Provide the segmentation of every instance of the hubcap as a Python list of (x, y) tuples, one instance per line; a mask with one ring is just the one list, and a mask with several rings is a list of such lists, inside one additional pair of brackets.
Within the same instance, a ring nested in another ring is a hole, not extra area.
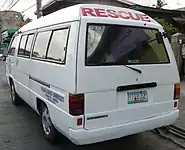
[(11, 93), (12, 101), (15, 101), (15, 92), (13, 84), (11, 87)]
[(44, 108), (42, 115), (42, 123), (44, 131), (46, 135), (49, 135), (51, 131), (51, 121), (48, 109), (46, 108)]

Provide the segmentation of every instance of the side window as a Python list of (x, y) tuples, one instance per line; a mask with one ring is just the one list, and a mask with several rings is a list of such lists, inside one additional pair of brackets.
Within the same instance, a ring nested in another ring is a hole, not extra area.
[(10, 55), (14, 56), (16, 48), (17, 45), (19, 41), (19, 37), (18, 36), (14, 36), (16, 37), (13, 37), (11, 44), (9, 48), (8, 56), (9, 55)]
[(26, 46), (25, 50), (24, 55), (29, 57), (30, 56), (31, 46), (33, 41), (34, 35), (35, 34), (32, 34), (28, 35), (28, 37)]
[(69, 30), (67, 27), (66, 29), (62, 29), (53, 31), (52, 37), (50, 43), (47, 55), (47, 59), (57, 61), (64, 63), (65, 59), (66, 50), (67, 45), (68, 35)]
[(44, 59), (46, 58), (46, 54), (48, 45), (52, 31), (45, 31), (47, 32), (42, 32), (38, 33), (35, 43), (32, 55), (33, 58), (39, 58)]
[(21, 41), (19, 46), (18, 55), (19, 56), (24, 55), (25, 51), (25, 48), (27, 39), (27, 35), (25, 35), (21, 37)]

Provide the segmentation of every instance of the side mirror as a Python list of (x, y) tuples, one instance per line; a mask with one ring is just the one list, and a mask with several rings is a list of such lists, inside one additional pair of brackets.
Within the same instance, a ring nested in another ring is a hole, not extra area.
[(163, 32), (163, 34), (164, 38), (168, 38), (168, 39), (171, 44), (171, 37), (167, 32)]
[(156, 39), (159, 44), (163, 43), (163, 36), (161, 32), (158, 32), (155, 34), (156, 38)]

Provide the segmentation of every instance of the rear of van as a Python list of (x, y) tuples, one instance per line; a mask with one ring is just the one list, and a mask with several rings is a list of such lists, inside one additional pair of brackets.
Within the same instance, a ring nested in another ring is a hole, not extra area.
[(117, 138), (171, 124), (177, 119), (179, 114), (178, 105), (180, 93), (180, 82), (175, 59), (168, 39), (162, 27), (150, 17), (140, 12), (116, 7), (96, 5), (82, 5), (81, 12), (82, 13), (77, 55), (76, 89), (80, 102), (80, 111), (75, 111), (71, 107), (72, 113), (74, 116), (83, 115), (83, 129), (76, 130), (70, 129), (69, 133), (72, 140), (78, 144), (86, 144), (108, 140)]

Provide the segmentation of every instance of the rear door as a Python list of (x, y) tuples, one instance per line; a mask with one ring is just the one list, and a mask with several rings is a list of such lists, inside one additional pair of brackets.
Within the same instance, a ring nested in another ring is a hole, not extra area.
[(162, 43), (158, 43), (155, 34), (160, 32), (158, 29), (108, 24), (89, 24), (82, 25), (81, 33), (87, 33), (85, 37), (81, 35), (80, 40), (77, 73), (77, 89), (78, 93), (85, 93), (85, 128), (88, 129), (98, 128), (135, 121), (156, 116), (173, 111), (173, 93), (175, 83), (179, 82), (179, 79), (175, 60), (170, 46), (164, 46), (169, 44), (167, 38), (164, 38)]

